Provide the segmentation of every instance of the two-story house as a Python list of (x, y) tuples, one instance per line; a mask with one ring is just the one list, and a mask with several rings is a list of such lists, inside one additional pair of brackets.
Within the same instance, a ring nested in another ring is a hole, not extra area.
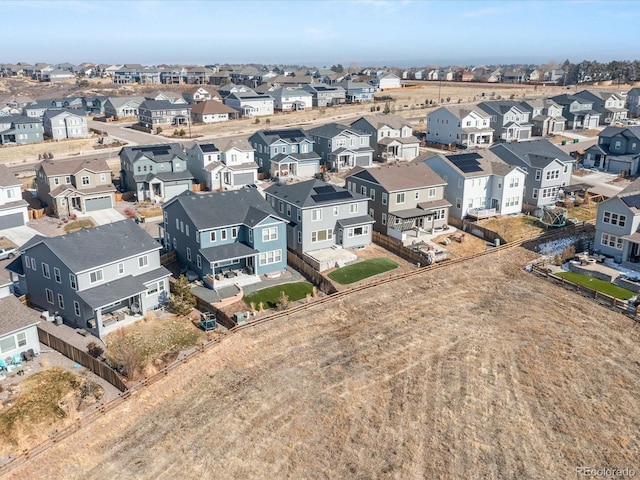
[[(163, 205), (163, 222), (160, 226), (160, 235), (166, 247), (175, 251), (178, 261), (185, 267), (195, 272), (215, 289), (216, 285), (216, 275), (228, 276), (243, 275), (254, 277), (255, 282), (260, 281), (260, 276), (284, 271), (286, 267), (286, 222), (272, 208), (255, 188), (245, 188), (237, 190), (205, 194), (185, 192)], [(244, 284), (250, 283), (245, 279)]]
[(522, 199), (526, 173), (522, 168), (505, 163), (491, 151), (487, 149), (480, 149), (475, 151), (458, 154), (435, 154), (430, 153), (420, 157), (415, 161), (422, 160), (440, 176), (446, 182), (445, 191), (445, 199), (451, 203), (450, 215), (461, 219), (466, 217), (479, 218), (520, 213), (522, 208)]
[(29, 219), (28, 212), (28, 204), (22, 197), (22, 190), (21, 192), (22, 183), (9, 169), (6, 165), (0, 163), (0, 230), (26, 225)]
[(324, 107), (344, 104), (346, 101), (346, 91), (342, 86), (338, 86), (322, 84), (306, 84), (301, 87), (312, 95), (312, 107)]
[(381, 72), (373, 78), (370, 82), (376, 89), (380, 90), (397, 89), (402, 87), (400, 77), (392, 73), (388, 72)]
[(343, 81), (336, 85), (344, 88), (346, 95), (346, 99), (347, 103), (353, 103), (372, 102), (374, 99), (375, 88), (373, 85), (363, 82), (359, 82), (349, 80)]
[(195, 104), (209, 100), (216, 100), (220, 102), (223, 101), (221, 97), (215, 89), (202, 86), (198, 85), (188, 89), (182, 93), (182, 96), (187, 103), (191, 104)]
[(636, 179), (617, 195), (599, 203), (595, 228), (595, 235), (593, 247), (594, 251), (614, 258), (616, 262), (621, 263), (623, 267), (640, 270), (640, 179)]
[(510, 165), (519, 167), (526, 172), (523, 202), (536, 207), (541, 207), (553, 204), (558, 200), (558, 194), (561, 189), (570, 184), (572, 171), (575, 159), (553, 144), (546, 139), (541, 139), (524, 142), (502, 143), (494, 145), (489, 149), (503, 161)]
[(526, 101), (520, 103), (523, 109), (527, 110), (530, 114), (532, 126), (531, 132), (533, 136), (539, 136), (543, 137), (562, 134), (565, 128), (566, 120), (562, 115), (563, 107), (559, 105), (550, 99), (534, 99)]
[(193, 176), (189, 171), (187, 165), (187, 158), (180, 144), (174, 143), (160, 144), (132, 146), (123, 147), (119, 153), (121, 164), (121, 176), (120, 185), (123, 190), (135, 192), (138, 201), (149, 199), (156, 201), (167, 200), (187, 190), (192, 190)]
[(594, 129), (600, 124), (600, 113), (593, 109), (593, 101), (576, 95), (562, 94), (551, 98), (554, 102), (563, 107), (563, 115), (567, 120), (566, 128), (571, 130), (580, 129)]
[(274, 113), (274, 98), (267, 94), (259, 94), (251, 91), (246, 93), (238, 92), (232, 93), (224, 98), (224, 103), (228, 106), (238, 111), (241, 116), (245, 117), (249, 117), (271, 115)]
[(280, 111), (301, 111), (312, 108), (312, 94), (305, 90), (300, 88), (286, 86), (282, 86), (268, 92), (268, 95), (274, 99), (274, 109)]
[(172, 126), (189, 125), (190, 113), (190, 106), (185, 103), (174, 103), (168, 100), (146, 100), (140, 104), (138, 112), (138, 123), (148, 128), (154, 129), (158, 126), (168, 125)]
[(510, 100), (499, 100), (497, 101), (479, 102), (478, 107), (486, 112), (490, 117), (490, 126), (494, 129), (495, 135), (495, 140), (513, 141), (526, 140), (531, 138), (532, 125), (530, 122), (530, 112), (514, 101)]
[(443, 144), (454, 144), (464, 147), (487, 147), (494, 142), (494, 129), (490, 127), (491, 116), (483, 110), (476, 107), (451, 106), (441, 107), (427, 115), (426, 130), (426, 138), (427, 142)]
[(630, 117), (637, 118), (640, 114), (640, 87), (634, 87), (627, 92), (625, 103), (625, 106), (628, 110), (628, 114)]
[(44, 132), (43, 123), (41, 119), (37, 117), (30, 117), (23, 115), (0, 116), (0, 144), (4, 145), (11, 144), (26, 144), (40, 142), (44, 140)]
[(344, 248), (362, 247), (371, 244), (373, 219), (368, 212), (368, 197), (331, 184), (313, 179), (307, 181), (289, 184), (275, 184), (265, 190), (266, 201), (284, 218), (290, 222), (287, 227), (287, 247), (303, 255), (313, 251), (340, 246)]
[(189, 170), (200, 184), (205, 183), (208, 189), (213, 191), (222, 189), (227, 190), (240, 188), (247, 185), (254, 185), (257, 181), (258, 166), (255, 161), (253, 148), (247, 139), (235, 139), (227, 138), (206, 142), (196, 143), (192, 146), (186, 148), (187, 161)]
[(375, 150), (375, 156), (378, 161), (390, 161), (398, 159), (403, 160), (412, 160), (418, 156), (419, 152), (419, 141), (413, 134), (413, 128), (404, 118), (394, 115), (372, 115), (370, 116), (364, 116), (351, 123), (351, 126), (363, 132), (370, 134), (370, 146)]
[(352, 168), (356, 166), (367, 167), (372, 165), (374, 151), (370, 144), (371, 135), (355, 128), (336, 123), (330, 123), (307, 130), (314, 142), (314, 149), (327, 169), (338, 171)]
[(259, 130), (249, 137), (249, 141), (254, 150), (260, 172), (268, 172), (271, 177), (282, 179), (289, 178), (310, 178), (320, 171), (320, 157), (314, 150), (314, 140), (303, 130), (299, 128), (276, 130)]
[(450, 204), (444, 197), (446, 182), (422, 161), (397, 163), (376, 168), (365, 169), (361, 167), (354, 168), (345, 178), (347, 190), (369, 196), (369, 215), (375, 219), (374, 230), (404, 241), (409, 231), (433, 231), (447, 224)]
[(612, 125), (627, 118), (628, 111), (625, 107), (625, 99), (621, 93), (609, 91), (593, 90), (583, 90), (576, 93), (576, 96), (593, 102), (593, 109), (600, 113), (600, 125)]
[(49, 138), (56, 140), (71, 138), (86, 138), (88, 135), (88, 130), (86, 113), (82, 110), (78, 109), (50, 109), (45, 112), (43, 116), (43, 123), (44, 135)]
[(159, 253), (161, 246), (145, 231), (137, 226), (133, 220), (128, 219), (60, 236), (48, 238), (38, 235), (32, 238), (19, 248), (21, 255), (6, 268), (11, 272), (18, 275), (21, 291), (27, 292), (30, 305), (60, 316), (70, 326), (87, 330), (101, 339), (107, 334), (141, 319), (149, 309), (155, 309), (168, 300), (170, 271), (161, 266)]
[(118, 119), (131, 118), (138, 118), (139, 108), (142, 103), (146, 99), (142, 96), (129, 96), (125, 97), (109, 97), (104, 103), (104, 113), (105, 117)]
[(583, 160), (583, 164), (587, 167), (592, 167), (599, 168), (612, 173), (618, 173), (623, 171), (630, 175), (637, 175), (640, 161), (640, 126), (618, 127), (609, 126), (599, 133), (597, 144), (586, 149)]

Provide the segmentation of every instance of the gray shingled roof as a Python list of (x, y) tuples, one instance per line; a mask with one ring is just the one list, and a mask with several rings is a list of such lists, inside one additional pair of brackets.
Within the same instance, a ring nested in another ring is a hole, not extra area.
[(325, 138), (332, 138), (340, 134), (346, 130), (352, 132), (357, 135), (366, 136), (370, 136), (370, 134), (361, 131), (354, 127), (344, 125), (340, 124), (334, 122), (334, 123), (325, 124), (308, 130), (309, 135), (316, 135)]
[(32, 239), (19, 249), (29, 255), (30, 249), (40, 244), (44, 244), (72, 271), (77, 273), (115, 262), (121, 259), (142, 254), (154, 250), (158, 250), (162, 247), (144, 230), (131, 219), (124, 220), (56, 237)]
[[(118, 156), (123, 157), (132, 163), (136, 160), (144, 156), (152, 160), (157, 163), (167, 162), (171, 161), (175, 156), (186, 161), (186, 154), (183, 152), (182, 147), (179, 143), (165, 143), (161, 144), (130, 146), (123, 147), (120, 151)], [(164, 149), (167, 153), (158, 153)]]
[(264, 144), (269, 145), (281, 141), (292, 144), (297, 144), (303, 140), (308, 140), (309, 142), (313, 142), (310, 136), (302, 128), (290, 128), (288, 129), (266, 130), (261, 130), (254, 133), (250, 138), (258, 137)]
[(176, 208), (180, 209), (174, 215), (180, 215), (179, 211), (183, 210), (198, 230), (206, 230), (224, 226), (243, 224), (252, 227), (271, 215), (277, 218), (281, 218), (264, 199), (260, 193), (254, 188), (244, 188), (237, 190), (204, 194), (197, 194), (190, 191), (186, 191), (175, 197), (163, 206), (163, 210), (172, 211)]
[(207, 261), (211, 263), (229, 259), (242, 258), (248, 257), (256, 254), (258, 251), (240, 242), (236, 242), (228, 244), (200, 249), (200, 252)]
[(40, 321), (36, 312), (23, 305), (15, 296), (10, 296), (0, 299), (0, 337), (23, 329), (36, 324)]
[(539, 168), (543, 168), (556, 158), (562, 162), (572, 163), (576, 160), (546, 139), (539, 140), (535, 140), (523, 142), (501, 143), (491, 146), (490, 150), (503, 160), (509, 163), (509, 160), (502, 155), (502, 151), (506, 150), (517, 156), (523, 161), (533, 167)]
[(21, 185), (21, 181), (17, 179), (13, 172), (4, 164), (0, 164), (0, 187), (9, 187), (19, 185)]
[[(341, 187), (318, 180), (314, 179), (307, 181), (289, 184), (275, 184), (266, 189), (265, 192), (272, 195), (277, 198), (304, 208), (320, 205), (326, 205), (350, 203), (369, 198), (360, 194), (353, 192)], [(317, 189), (324, 190), (328, 193), (347, 192), (342, 194), (345, 197), (333, 200), (320, 200), (318, 197), (319, 193)], [(327, 192), (332, 187), (333, 192)]]
[(77, 294), (84, 302), (94, 309), (117, 302), (121, 300), (126, 299), (132, 296), (144, 293), (147, 289), (138, 277), (128, 276), (116, 279), (92, 288), (86, 290), (78, 291)]

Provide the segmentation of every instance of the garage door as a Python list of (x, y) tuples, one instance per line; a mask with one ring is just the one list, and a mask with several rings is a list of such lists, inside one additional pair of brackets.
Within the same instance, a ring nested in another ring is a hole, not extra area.
[(254, 184), (255, 182), (254, 178), (254, 174), (251, 172), (247, 173), (237, 174), (234, 177), (234, 186), (243, 185), (247, 185)]
[(366, 156), (357, 156), (355, 160), (356, 166), (368, 166), (371, 164), (370, 159), (370, 157)]
[(88, 212), (111, 208), (113, 207), (111, 196), (105, 196), (103, 197), (98, 197), (87, 199), (85, 201), (85, 211)]
[(317, 171), (317, 165), (315, 164), (299, 164), (298, 167), (298, 176), (303, 177), (313, 177)]
[(12, 228), (25, 225), (24, 218), (22, 213), (15, 213), (7, 215), (3, 216), (0, 216), (0, 229)]

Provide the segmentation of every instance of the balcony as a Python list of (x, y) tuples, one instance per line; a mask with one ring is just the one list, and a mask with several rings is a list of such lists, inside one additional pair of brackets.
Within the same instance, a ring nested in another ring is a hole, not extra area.
[(472, 208), (467, 211), (467, 216), (478, 220), (486, 218), (490, 218), (496, 216), (497, 216), (497, 210), (494, 208), (487, 209), (485, 208)]

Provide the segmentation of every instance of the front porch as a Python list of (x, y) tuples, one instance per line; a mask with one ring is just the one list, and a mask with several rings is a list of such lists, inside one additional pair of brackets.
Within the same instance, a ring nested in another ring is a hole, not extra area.
[(460, 143), (468, 147), (481, 146), (489, 146), (493, 141), (493, 131), (478, 131), (474, 132), (461, 133)]

